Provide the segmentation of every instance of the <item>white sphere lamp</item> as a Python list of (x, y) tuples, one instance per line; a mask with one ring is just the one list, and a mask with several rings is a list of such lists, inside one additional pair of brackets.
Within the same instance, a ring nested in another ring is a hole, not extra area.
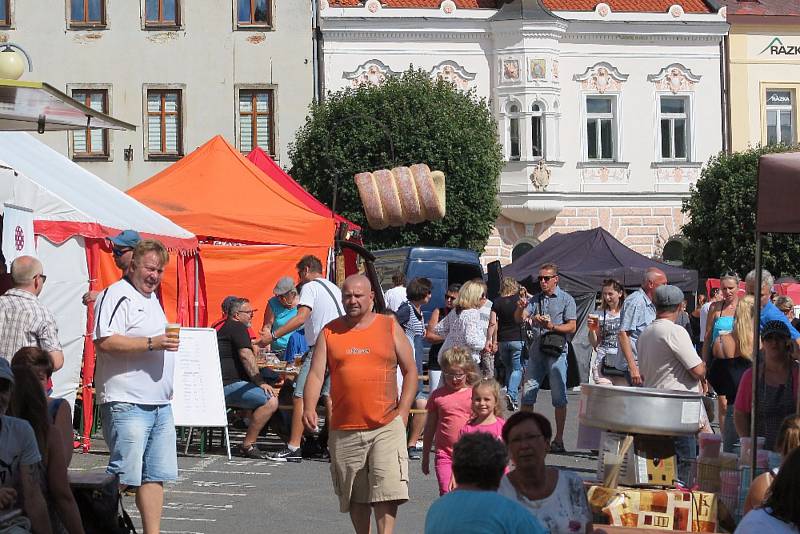
[(12, 43), (0, 44), (0, 79), (13, 80), (19, 79), (25, 71), (26, 63), (29, 70), (32, 70), (32, 63), (27, 53), (20, 47)]

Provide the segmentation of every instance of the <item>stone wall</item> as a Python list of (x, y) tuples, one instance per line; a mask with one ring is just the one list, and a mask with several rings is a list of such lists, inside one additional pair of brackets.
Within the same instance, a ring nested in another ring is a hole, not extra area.
[(679, 207), (567, 207), (562, 210), (557, 217), (534, 225), (527, 225), (513, 221), (501, 215), (492, 231), (481, 259), (484, 266), (492, 261), (500, 260), (503, 265), (511, 262), (513, 248), (522, 241), (537, 244), (556, 232), (563, 233), (602, 227), (630, 248), (648, 257), (660, 255), (664, 245), (669, 238), (679, 233), (686, 218)]

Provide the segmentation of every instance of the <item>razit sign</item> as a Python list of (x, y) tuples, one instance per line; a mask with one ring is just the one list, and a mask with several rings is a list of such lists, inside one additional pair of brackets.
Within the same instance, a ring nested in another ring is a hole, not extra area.
[(767, 53), (772, 56), (796, 56), (800, 55), (800, 46), (794, 45), (785, 45), (779, 37), (774, 37), (772, 40), (759, 54), (760, 55)]

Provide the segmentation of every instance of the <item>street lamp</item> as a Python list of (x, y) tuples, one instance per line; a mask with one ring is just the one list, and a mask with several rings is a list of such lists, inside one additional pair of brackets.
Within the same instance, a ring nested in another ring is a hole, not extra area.
[[(9, 43), (0, 44), (0, 79), (13, 80), (19, 79), (25, 71), (25, 64), (27, 61), (28, 70), (32, 71), (32, 62), (30, 57), (24, 49), (14, 43)], [(20, 50), (18, 52), (14, 49)]]

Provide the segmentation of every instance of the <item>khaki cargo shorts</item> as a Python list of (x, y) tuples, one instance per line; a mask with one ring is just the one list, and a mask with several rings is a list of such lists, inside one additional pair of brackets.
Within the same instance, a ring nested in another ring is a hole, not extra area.
[(330, 469), (335, 492), (339, 499), (341, 513), (349, 512), (351, 502), (366, 504), (390, 501), (407, 501), (409, 497), (408, 488), (408, 454), (406, 446), (406, 431), (401, 418), (397, 417), (385, 426), (372, 430), (361, 431), (351, 430), (330, 431), (328, 446), (331, 457)]

